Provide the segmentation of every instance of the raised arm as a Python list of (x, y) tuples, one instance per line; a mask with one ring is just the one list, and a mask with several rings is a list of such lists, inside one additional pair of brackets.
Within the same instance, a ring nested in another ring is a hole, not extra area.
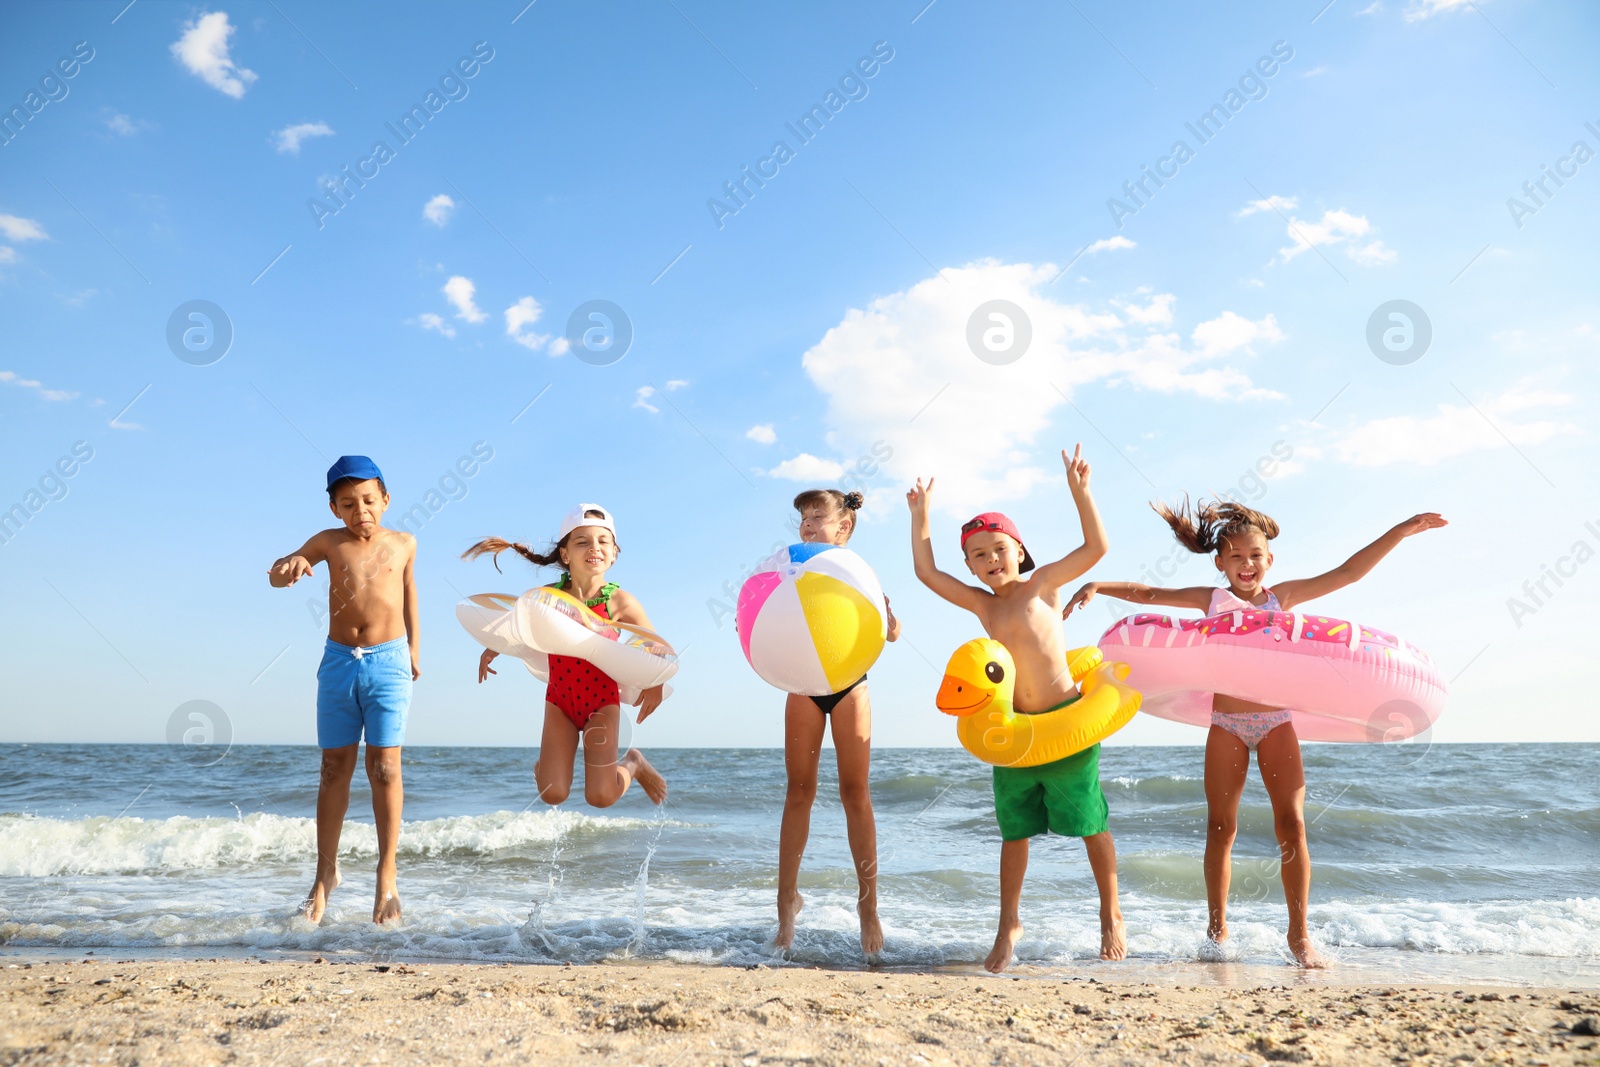
[(1084, 607), (1097, 595), (1104, 595), (1146, 606), (1170, 606), (1205, 611), (1209, 609), (1212, 589), (1207, 587), (1165, 588), (1125, 582), (1091, 582), (1081, 586), (1068, 603), (1062, 617), (1067, 618), (1074, 610)]
[(1427, 530), (1443, 527), (1449, 523), (1438, 513), (1421, 513), (1398, 524), (1335, 568), (1312, 578), (1286, 581), (1273, 585), (1273, 590), (1285, 610), (1345, 587), (1364, 577), (1405, 538)]
[[(639, 601), (624, 590), (619, 589), (611, 596), (611, 605), (615, 613), (612, 617), (614, 621), (643, 628), (654, 633), (655, 629)], [(664, 698), (664, 689), (661, 684), (641, 690), (636, 722), (641, 723), (658, 708)]]
[(1069, 488), (1079, 514), (1084, 540), (1082, 545), (1059, 560), (1040, 566), (1033, 580), (1053, 589), (1061, 587), (1085, 573), (1104, 556), (1108, 548), (1108, 538), (1089, 489), (1090, 468), (1088, 462), (1081, 458), (1081, 443), (1070, 458), (1063, 449), (1061, 454), (1066, 471)]
[(911, 529), (912, 548), (916, 577), (935, 593), (953, 604), (976, 613), (980, 611), (987, 593), (970, 586), (951, 575), (939, 570), (935, 564), (930, 535), (929, 503), (934, 481), (931, 477), (925, 486), (919, 477), (915, 488), (907, 491), (907, 501), (912, 514)]
[(301, 578), (310, 574), (315, 566), (326, 561), (326, 530), (314, 535), (296, 552), (276, 560), (269, 569), (269, 583), (274, 588), (283, 588), (291, 586)]

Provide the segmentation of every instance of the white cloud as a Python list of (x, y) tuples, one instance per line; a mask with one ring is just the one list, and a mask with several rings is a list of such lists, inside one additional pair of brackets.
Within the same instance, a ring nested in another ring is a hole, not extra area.
[(452, 215), (456, 206), (452, 198), (445, 194), (438, 194), (429, 200), (424, 207), (422, 213), (425, 219), (437, 226), (443, 227)]
[(1304, 220), (1291, 216), (1285, 232), (1294, 243), (1279, 250), (1281, 261), (1287, 262), (1316, 246), (1344, 245), (1347, 256), (1361, 266), (1376, 266), (1393, 262), (1398, 257), (1396, 252), (1384, 246), (1382, 241), (1369, 237), (1374, 228), (1367, 218), (1341, 209), (1329, 209), (1316, 221)]
[(1304, 78), (1310, 78), (1319, 76), (1326, 72), (1327, 67), (1319, 65), (1302, 72), (1301, 75)]
[(667, 391), (674, 391), (686, 387), (690, 384), (687, 380), (673, 379), (666, 382), (665, 387)]
[(78, 398), (79, 392), (46, 388), (40, 381), (31, 379), (22, 378), (13, 371), (0, 371), (0, 381), (13, 386), (37, 390), (42, 398), (49, 401), (64, 401)]
[(1546, 419), (1517, 420), (1519, 414), (1540, 409), (1570, 405), (1576, 399), (1572, 395), (1534, 388), (1526, 382), (1520, 382), (1502, 396), (1480, 402), (1477, 406), (1441, 403), (1432, 416), (1398, 416), (1372, 420), (1349, 431), (1333, 443), (1338, 459), (1362, 468), (1404, 463), (1428, 466), (1471, 452), (1540, 444), (1556, 436), (1580, 432), (1575, 425)]
[(570, 343), (566, 336), (559, 336), (550, 343), (548, 350), (550, 355), (555, 356), (561, 356), (566, 354), (570, 349)]
[[(1253, 354), (1251, 346), (1283, 337), (1271, 315), (1256, 323), (1230, 312), (1195, 327), (1190, 345), (1177, 332), (1159, 332), (1151, 326), (1171, 312), (1171, 302), (1159, 296), (1139, 312), (1150, 321), (1131, 324), (1111, 311), (1055, 301), (1044, 289), (1059, 270), (1050, 264), (1001, 263), (990, 260), (952, 269), (850, 311), (803, 355), (802, 366), (826, 400), (827, 446), (838, 456), (864, 455), (876, 443), (889, 443), (894, 455), (881, 463), (890, 479), (907, 484), (930, 473), (939, 477), (936, 506), (958, 512), (1020, 498), (1044, 481), (1061, 477), (1059, 461), (1032, 463), (1035, 442), (1074, 392), (1093, 382), (1120, 383), (1163, 393), (1184, 392), (1215, 400), (1258, 399), (1278, 395), (1254, 386), (1242, 367)], [(966, 344), (967, 323), (975, 307), (998, 298), (1021, 306), (1031, 321), (1032, 340), (1026, 354), (1011, 364), (996, 367), (979, 360)]]
[(1117, 301), (1113, 302), (1130, 321), (1145, 325), (1164, 325), (1172, 323), (1173, 314), (1174, 294), (1166, 293), (1151, 296), (1148, 304), (1143, 306)]
[(146, 124), (141, 121), (136, 121), (126, 114), (115, 113), (105, 120), (106, 127), (113, 133), (125, 137), (135, 136)]
[(802, 453), (782, 462), (766, 473), (770, 477), (802, 482), (829, 482), (836, 481), (842, 477), (844, 469), (840, 463), (830, 460), (817, 457), (808, 453)]
[(335, 134), (334, 130), (324, 122), (319, 121), (289, 125), (273, 134), (275, 150), (281, 154), (298, 155), (303, 141), (309, 138), (331, 136)]
[(259, 78), (254, 72), (237, 66), (230, 55), (229, 39), (236, 29), (230, 24), (227, 13), (218, 11), (203, 14), (185, 25), (182, 37), (170, 46), (171, 54), (191, 72), (219, 91), (235, 99), (243, 98), (246, 89)]
[(656, 394), (656, 390), (650, 386), (643, 386), (636, 389), (636, 398), (632, 406), (654, 413), (659, 413), (659, 408), (649, 403), (648, 399)]
[(1259, 212), (1293, 211), (1298, 205), (1298, 200), (1294, 197), (1282, 197), (1270, 194), (1267, 198), (1250, 201), (1236, 214), (1236, 218), (1243, 218)]
[(1373, 0), (1375, 1), (1360, 11), (1356, 12), (1356, 16), (1363, 16), (1375, 14), (1381, 11), (1383, 7), (1381, 0)]
[(1102, 239), (1094, 242), (1085, 249), (1083, 255), (1091, 255), (1108, 250), (1131, 249), (1136, 247), (1136, 243), (1120, 234), (1107, 239)]
[(471, 280), (463, 276), (451, 276), (441, 290), (456, 309), (456, 317), (472, 323), (479, 323), (486, 320), (487, 315), (478, 308), (474, 302), (475, 285)]
[(750, 427), (745, 434), (746, 438), (765, 445), (773, 444), (776, 440), (776, 434), (772, 424), (763, 424)]
[(1220, 316), (1197, 325), (1190, 336), (1202, 354), (1208, 357), (1247, 349), (1256, 341), (1278, 341), (1284, 338), (1271, 313), (1258, 322), (1249, 320), (1231, 311), (1226, 311)]
[(0, 246), (0, 265), (15, 263), (17, 259), (17, 254), (15, 249), (8, 246)]
[(1417, 0), (1406, 12), (1405, 18), (1409, 22), (1419, 21), (1440, 13), (1470, 6), (1471, 0)]
[(8, 240), (19, 242), (34, 240), (47, 239), (48, 235), (37, 221), (8, 214), (0, 214), (0, 233)]
[(425, 330), (433, 330), (440, 333), (448, 338), (456, 338), (456, 330), (449, 322), (437, 314), (430, 312), (425, 312), (418, 316), (418, 324)]
[(527, 295), (505, 310), (506, 335), (516, 342), (536, 352), (550, 341), (550, 335), (530, 332), (524, 332), (524, 328), (532, 326), (542, 315), (543, 309), (536, 299)]

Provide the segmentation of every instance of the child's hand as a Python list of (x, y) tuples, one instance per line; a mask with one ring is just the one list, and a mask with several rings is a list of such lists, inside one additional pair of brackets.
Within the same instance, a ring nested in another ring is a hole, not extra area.
[(1089, 582), (1079, 588), (1066, 605), (1062, 615), (1063, 619), (1068, 618), (1074, 609), (1083, 608), (1094, 598), (1098, 591), (1096, 582)]
[(907, 501), (910, 509), (914, 515), (926, 516), (929, 510), (930, 500), (934, 479), (930, 477), (925, 486), (921, 478), (918, 479), (915, 487), (907, 492)]
[(420, 675), (420, 670), (419, 661), (417, 653), (413, 652), (411, 656), (411, 666), (413, 681), (419, 680)]
[(1440, 513), (1421, 513), (1397, 525), (1394, 529), (1404, 538), (1427, 530), (1439, 528), (1448, 525), (1448, 520), (1444, 519)]
[(639, 703), (639, 712), (636, 718), (636, 723), (642, 723), (661, 703), (664, 697), (663, 686), (659, 685), (641, 690), (641, 697)]
[(291, 586), (301, 578), (312, 573), (313, 567), (303, 556), (295, 555), (278, 560), (269, 570), (269, 574), (280, 579), (285, 587)]
[(1081, 443), (1075, 445), (1074, 454), (1069, 458), (1064, 448), (1061, 454), (1065, 466), (1069, 489), (1075, 494), (1089, 490), (1090, 468), (1089, 462), (1081, 458)]
[(479, 665), (478, 680), (480, 684), (485, 681), (488, 675), (498, 673), (488, 665), (499, 655), (494, 651), (486, 648), (480, 657)]
[(885, 610), (887, 614), (887, 630), (886, 639), (890, 642), (896, 641), (900, 633), (900, 623), (890, 605), (889, 598), (885, 595)]

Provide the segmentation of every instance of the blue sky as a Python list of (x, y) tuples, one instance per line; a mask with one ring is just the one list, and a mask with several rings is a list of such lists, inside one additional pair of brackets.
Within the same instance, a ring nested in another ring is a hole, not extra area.
[[(532, 568), (456, 559), (480, 535), (546, 541), (573, 502), (596, 499), (617, 512), (623, 556), (614, 573), (685, 653), (674, 699), (637, 734), (648, 745), (780, 745), (781, 700), (746, 667), (720, 600), (786, 532), (791, 496), (872, 455), (867, 518), (853, 545), (877, 570), (907, 629), (871, 674), (879, 744), (954, 744), (932, 701), (946, 656), (978, 627), (914, 581), (903, 492), (918, 473), (938, 475), (935, 550), (954, 568), (958, 522), (983, 507), (1012, 513), (1037, 556), (1061, 555), (1078, 541), (1057, 451), (1082, 440), (1114, 547), (1093, 577), (1128, 580), (1164, 567), (1178, 584), (1208, 584), (1209, 563), (1177, 555), (1147, 500), (1231, 490), (1280, 520), (1275, 579), (1320, 572), (1417, 510), (1442, 510), (1453, 525), (1405, 544), (1367, 580), (1317, 605), (1399, 633), (1430, 651), (1454, 683), (1434, 740), (1597, 740), (1588, 606), (1600, 588), (1600, 510), (1593, 464), (1600, 119), (1596, 8), (1506, 0), (1342, 0), (1229, 7), (936, 3), (771, 5), (509, 3), (368, 9), (294, 3), (9, 5), (0, 37), (0, 102), (11, 116), (0, 155), (0, 508), (24, 507), (0, 546), (0, 741), (158, 741), (184, 701), (216, 702), (240, 742), (312, 742), (320, 585), (270, 590), (265, 568), (328, 522), (322, 472), (339, 453), (369, 453), (387, 473), (397, 515), (441, 489), (418, 536), (423, 662), (409, 743), (535, 744), (539, 688), (514, 673), (475, 685), (476, 649), (452, 618), (459, 596), (536, 584)], [(993, 299), (1020, 307), (1032, 340), (1010, 363), (980, 361), (966, 338), (972, 313)], [(598, 299), (619, 307), (634, 331), (627, 353), (582, 356), (564, 341), (573, 312)], [(167, 322), (195, 299), (219, 306), (233, 331), (225, 357), (175, 355)], [(1382, 360), (1368, 344), (1368, 319), (1393, 299), (1421, 307), (1432, 341)], [(1200, 742), (1199, 731), (1141, 718), (1119, 742)], [(1067, 633), (1087, 645), (1115, 616), (1098, 604)], [(476, 447), (494, 454), (469, 480), (450, 473)], [(407, 141), (391, 130), (416, 104), (428, 118)]]

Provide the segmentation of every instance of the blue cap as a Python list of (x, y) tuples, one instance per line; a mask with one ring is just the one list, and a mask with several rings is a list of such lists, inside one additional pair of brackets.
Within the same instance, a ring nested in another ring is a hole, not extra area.
[(375, 479), (384, 482), (382, 473), (376, 464), (367, 456), (341, 456), (327, 471), (327, 489), (332, 490), (337, 483), (349, 479), (360, 481)]

